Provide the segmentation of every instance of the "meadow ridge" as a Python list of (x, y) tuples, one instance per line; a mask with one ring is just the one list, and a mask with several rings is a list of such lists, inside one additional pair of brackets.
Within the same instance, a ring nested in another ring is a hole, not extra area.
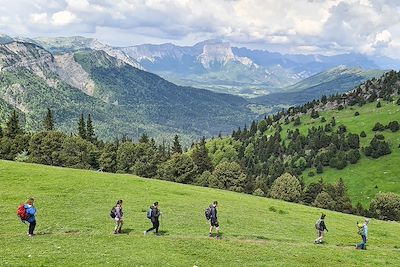
[[(361, 217), (265, 198), (227, 191), (141, 178), (131, 175), (114, 174), (5, 161), (0, 161), (0, 237), (2, 245), (0, 252), (0, 266), (217, 266), (319, 266), (323, 265), (338, 266), (395, 266), (400, 264), (400, 224), (396, 222), (386, 222), (373, 219), (369, 226), (368, 251), (355, 250), (353, 245), (360, 241), (356, 226), (356, 221), (363, 221)], [(29, 196), (36, 198), (37, 216), (37, 235), (32, 238), (27, 237), (27, 227), (16, 217), (16, 208)], [(211, 239), (207, 237), (209, 225), (204, 216), (204, 210), (214, 199), (219, 201), (218, 214), (223, 240)], [(150, 223), (146, 216), (147, 209), (155, 201), (159, 201), (162, 213), (161, 222), (162, 237), (143, 236), (143, 231), (150, 227)], [(114, 221), (108, 216), (117, 199), (124, 199), (124, 234), (113, 236)], [(314, 225), (322, 211), (327, 214), (326, 224), (329, 231), (326, 236), (326, 245), (314, 245), (315, 233)]]
[[(357, 106), (348, 106), (342, 110), (336, 110), (319, 111), (319, 118), (313, 119), (308, 113), (300, 116), (301, 124), (295, 127), (292, 122), (286, 124), (282, 123), (282, 138), (285, 140), (287, 136), (287, 130), (295, 130), (297, 127), (302, 134), (307, 134), (308, 129), (326, 125), (321, 120), (323, 116), (328, 122), (335, 116), (336, 126), (332, 128), (335, 132), (340, 125), (345, 125), (348, 132), (360, 135), (363, 130), (366, 134), (365, 138), (360, 137), (360, 148), (368, 146), (375, 134), (382, 134), (389, 143), (392, 153), (375, 159), (368, 157), (362, 152), (360, 160), (355, 164), (350, 164), (343, 169), (339, 170), (324, 166), (323, 173), (317, 174), (315, 168), (306, 169), (302, 175), (306, 183), (316, 182), (322, 178), (325, 182), (336, 183), (341, 177), (347, 186), (348, 190), (348, 194), (353, 204), (361, 203), (367, 208), (372, 200), (378, 192), (389, 192), (400, 193), (400, 184), (398, 180), (400, 176), (400, 169), (397, 167), (400, 160), (400, 136), (399, 132), (392, 132), (388, 129), (376, 132), (372, 131), (374, 125), (378, 122), (385, 125), (392, 121), (400, 121), (400, 106), (395, 102), (381, 101), (383, 107), (377, 108), (377, 102), (367, 103), (361, 107)], [(316, 175), (310, 178), (307, 174), (312, 170)], [(273, 134), (271, 130), (265, 134)], [(360, 115), (354, 116), (357, 111)]]

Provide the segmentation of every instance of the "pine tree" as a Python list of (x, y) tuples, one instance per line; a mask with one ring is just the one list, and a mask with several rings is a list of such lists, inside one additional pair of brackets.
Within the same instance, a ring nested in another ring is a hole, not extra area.
[(81, 113), (80, 119), (78, 125), (78, 134), (82, 139), (86, 139), (86, 126), (83, 114)]
[(14, 110), (9, 119), (6, 123), (6, 127), (4, 135), (9, 138), (13, 139), (18, 135), (23, 133), (23, 130), (20, 128), (19, 123), (19, 117), (16, 111)]
[(203, 137), (198, 145), (196, 145), (193, 151), (192, 156), (194, 163), (197, 165), (199, 174), (201, 174), (205, 171), (209, 171), (212, 172), (213, 170), (213, 165), (210, 158), (208, 154), (208, 149), (207, 151), (205, 137)]
[(139, 140), (140, 143), (149, 143), (149, 138), (147, 134), (145, 133), (143, 133)]
[(173, 141), (172, 152), (171, 150), (172, 154), (178, 153), (181, 154), (182, 152), (182, 147), (179, 141), (179, 136), (177, 135), (176, 134)]
[(88, 114), (88, 117), (86, 127), (86, 139), (91, 142), (94, 143), (92, 142), (96, 141), (96, 136), (94, 130), (92, 119), (90, 114)]
[(45, 118), (43, 122), (43, 127), (45, 131), (53, 131), (54, 129), (54, 120), (52, 111), (48, 108), (47, 109), (47, 113)]

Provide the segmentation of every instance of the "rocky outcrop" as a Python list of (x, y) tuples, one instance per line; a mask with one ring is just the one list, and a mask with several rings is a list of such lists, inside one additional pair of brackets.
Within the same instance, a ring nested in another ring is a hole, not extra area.
[(82, 68), (82, 66), (75, 61), (73, 54), (64, 54), (55, 56), (56, 66), (57, 66), (56, 71), (60, 78), (65, 82), (74, 87), (79, 89), (88, 95), (93, 96), (95, 88), (95, 82), (91, 79), (89, 74)]

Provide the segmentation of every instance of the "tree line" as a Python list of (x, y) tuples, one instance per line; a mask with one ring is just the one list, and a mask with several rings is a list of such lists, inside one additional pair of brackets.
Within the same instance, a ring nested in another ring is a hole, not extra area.
[[(33, 133), (25, 132), (20, 125), (18, 114), (14, 111), (5, 124), (4, 130), (0, 128), (0, 158), (50, 165), (122, 173), (130, 173), (145, 177), (223, 189), (263, 196), (272, 197), (338, 211), (373, 216), (383, 218), (399, 218), (389, 216), (393, 210), (383, 216), (377, 201), (367, 211), (360, 203), (353, 207), (347, 193), (346, 187), (342, 180), (333, 186), (322, 181), (306, 185), (300, 177), (306, 169), (314, 168), (320, 174), (327, 166), (338, 169), (343, 169), (349, 164), (356, 164), (362, 153), (374, 158), (390, 153), (390, 148), (383, 136), (377, 134), (366, 148), (360, 148), (360, 138), (365, 138), (364, 134), (349, 133), (345, 125), (337, 125), (334, 116), (328, 120), (319, 117), (318, 106), (343, 100), (343, 97), (333, 96), (327, 98), (323, 96), (320, 100), (297, 107), (266, 117), (257, 124), (254, 120), (248, 130), (246, 126), (233, 131), (232, 136), (213, 138), (207, 141), (204, 137), (185, 152), (180, 143), (179, 136), (175, 136), (171, 143), (163, 142), (159, 145), (145, 133), (135, 142), (126, 136), (110, 141), (104, 141), (97, 138), (91, 116), (82, 114), (77, 125), (77, 134), (66, 134), (55, 129), (54, 115), (49, 108), (44, 118), (41, 131)], [(320, 119), (324, 126), (310, 128), (306, 134), (301, 134), (298, 129), (290, 129), (286, 133), (282, 133), (282, 125), (292, 122), (298, 125), (302, 124), (299, 113), (309, 113), (315, 119)], [(382, 80), (373, 81), (370, 86), (378, 84), (387, 84), (385, 76)], [(347, 104), (362, 104), (361, 97), (357, 98), (359, 102), (352, 102), (347, 96)], [(366, 82), (364, 88), (354, 90), (362, 94), (368, 91)], [(384, 129), (395, 129), (397, 122), (393, 122)], [(398, 195), (391, 197), (384, 195), (384, 199), (397, 199)], [(371, 91), (380, 96), (380, 92)], [(311, 170), (308, 175), (315, 175)], [(390, 98), (393, 93), (399, 93), (392, 90)], [(287, 139), (281, 138), (285, 134)]]

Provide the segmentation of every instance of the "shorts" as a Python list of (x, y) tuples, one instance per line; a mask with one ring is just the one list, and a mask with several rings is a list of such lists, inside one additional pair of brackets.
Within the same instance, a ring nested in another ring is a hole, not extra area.
[(219, 225), (218, 221), (212, 221), (211, 219), (211, 226), (214, 227), (219, 227)]

